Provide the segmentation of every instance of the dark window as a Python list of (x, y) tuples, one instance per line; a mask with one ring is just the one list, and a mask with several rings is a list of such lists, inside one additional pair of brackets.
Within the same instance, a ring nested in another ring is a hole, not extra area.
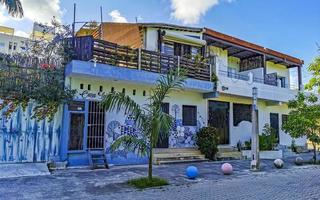
[(164, 42), (163, 47), (163, 51), (162, 53), (169, 55), (174, 55), (174, 44), (171, 42)]
[(182, 124), (184, 126), (196, 126), (197, 124), (197, 107), (195, 106), (191, 106), (183, 105), (183, 109)]
[(136, 95), (136, 90), (133, 90), (133, 95)]
[(112, 94), (114, 91), (115, 91), (113, 86), (111, 89)]
[(288, 119), (288, 115), (284, 114), (282, 114), (282, 124), (285, 124), (286, 123)]
[(84, 127), (85, 115), (82, 113), (71, 113), (70, 116), (70, 129), (69, 134), (68, 149), (71, 150), (83, 150), (83, 143)]
[(88, 84), (88, 87), (87, 87), (89, 91), (91, 90), (91, 86), (92, 85)]
[(146, 91), (144, 89), (143, 94), (143, 96), (146, 96)]
[(80, 89), (83, 89), (84, 88), (84, 84), (81, 83), (80, 85)]
[(104, 91), (103, 90), (103, 86), (100, 86), (99, 89), (100, 92)]
[(123, 94), (125, 94), (125, 88), (123, 88), (122, 91)]
[(8, 47), (10, 51), (12, 48), (12, 42), (9, 42), (9, 46)]
[(274, 129), (275, 131), (276, 136), (278, 140), (279, 143), (279, 114), (277, 113), (270, 113), (270, 127)]
[(177, 43), (174, 43), (174, 55), (179, 56), (181, 56), (181, 44)]
[(88, 123), (88, 130), (87, 147), (90, 149), (100, 149), (104, 148), (104, 142), (105, 116), (105, 112), (103, 108), (98, 101), (91, 101), (89, 102)]
[(189, 45), (184, 45), (184, 44), (180, 46), (182, 47), (181, 52), (182, 56), (189, 55), (191, 55), (191, 46)]
[(285, 88), (286, 86), (286, 78), (284, 77), (279, 77), (280, 83), (282, 88)]
[(251, 115), (251, 105), (239, 104), (233, 104), (233, 124), (234, 126), (238, 126), (239, 123), (243, 121), (245, 121), (252, 122)]
[(13, 50), (16, 50), (17, 46), (17, 43), (14, 43)]

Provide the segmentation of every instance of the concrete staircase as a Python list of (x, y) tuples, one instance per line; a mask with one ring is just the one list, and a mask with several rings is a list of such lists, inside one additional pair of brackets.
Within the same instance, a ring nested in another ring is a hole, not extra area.
[(218, 146), (219, 152), (217, 154), (217, 159), (220, 160), (237, 160), (242, 159), (242, 155), (241, 152), (238, 151), (237, 148), (230, 146)]
[(157, 148), (153, 150), (153, 160), (154, 164), (160, 165), (161, 164), (168, 164), (181, 163), (194, 162), (198, 162), (209, 161), (205, 157), (198, 149), (194, 148)]

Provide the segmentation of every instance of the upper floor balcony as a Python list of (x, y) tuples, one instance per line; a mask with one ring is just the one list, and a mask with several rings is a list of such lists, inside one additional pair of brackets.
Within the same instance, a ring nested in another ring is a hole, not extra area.
[(75, 61), (70, 63), (66, 70), (66, 76), (84, 76), (92, 78), (99, 78), (146, 84), (154, 84), (160, 75), (168, 73), (170, 69), (175, 69), (179, 68), (185, 70), (187, 74), (186, 88), (203, 92), (212, 92), (214, 89), (214, 83), (211, 82), (211, 67), (209, 63), (205, 62), (199, 62), (195, 59), (169, 55), (162, 53), (141, 49), (136, 49), (111, 43), (107, 41), (95, 39), (90, 36), (85, 36), (83, 37), (76, 37), (74, 43), (75, 41)]
[(282, 81), (277, 77), (276, 73), (267, 74), (263, 75), (263, 68), (258, 68), (253, 70), (241, 72), (236, 72), (219, 70), (218, 72), (219, 80), (219, 85), (221, 86), (217, 88), (217, 91), (227, 94), (248, 97), (252, 97), (252, 88), (255, 87), (258, 89), (258, 98), (266, 100), (272, 102), (287, 102), (290, 100), (295, 98), (295, 96), (299, 90), (299, 86)]
[(203, 62), (197, 62), (195, 59), (177, 56), (169, 55), (143, 49), (135, 49), (128, 47), (119, 45), (106, 41), (94, 39), (90, 36), (83, 37), (75, 37), (75, 52), (77, 60), (88, 61), (93, 61), (98, 63), (107, 64), (120, 67), (142, 70), (157, 73), (165, 74), (171, 69), (179, 68), (186, 70), (188, 77), (194, 79), (206, 81), (210, 81), (211, 77), (211, 72), (209, 63)]

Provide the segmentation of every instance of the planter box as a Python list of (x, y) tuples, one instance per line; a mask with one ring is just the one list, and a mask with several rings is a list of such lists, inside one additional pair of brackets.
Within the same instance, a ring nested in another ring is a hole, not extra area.
[[(283, 151), (281, 150), (274, 150), (272, 151), (260, 151), (259, 156), (260, 154), (260, 159), (274, 159), (283, 158)], [(251, 150), (242, 150), (242, 156), (246, 159), (251, 159)]]

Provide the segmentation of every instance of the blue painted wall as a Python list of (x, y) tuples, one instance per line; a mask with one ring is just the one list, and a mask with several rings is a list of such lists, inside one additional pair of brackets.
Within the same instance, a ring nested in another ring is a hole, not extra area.
[(4, 110), (0, 111), (0, 163), (17, 162), (42, 162), (52, 160), (59, 160), (59, 148), (60, 138), (62, 131), (62, 114), (63, 110), (61, 106), (58, 111), (53, 121), (49, 122), (45, 120), (39, 121), (32, 119), (32, 111), (35, 104), (29, 103), (29, 104), (25, 111), (20, 108), (9, 117), (3, 116)]

